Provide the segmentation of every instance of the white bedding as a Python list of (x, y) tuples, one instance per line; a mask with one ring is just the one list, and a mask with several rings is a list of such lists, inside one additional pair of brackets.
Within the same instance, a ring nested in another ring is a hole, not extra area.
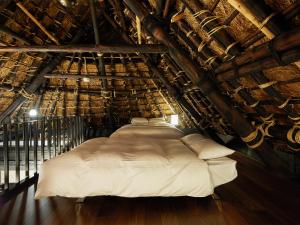
[(111, 195), (129, 197), (152, 196), (186, 196), (203, 197), (212, 194), (214, 188), (206, 162), (200, 159), (186, 146), (180, 140), (170, 139), (153, 140), (149, 139), (98, 138), (86, 142), (69, 152), (47, 161), (42, 165), (36, 193), (36, 198), (50, 196), (81, 197), (101, 195)]
[(221, 157), (219, 158), (206, 160), (207, 165), (208, 163), (208, 168), (211, 175), (211, 183), (212, 181), (214, 187), (216, 187), (229, 182), (233, 180), (237, 177), (236, 162), (236, 161), (231, 159), (227, 157)]
[(144, 125), (131, 125), (133, 124), (123, 126), (114, 132), (110, 137), (115, 138), (121, 138), (119, 137), (126, 138), (149, 138), (170, 139), (179, 139), (184, 136), (184, 133), (175, 127), (166, 123), (165, 125), (154, 125), (150, 126)]

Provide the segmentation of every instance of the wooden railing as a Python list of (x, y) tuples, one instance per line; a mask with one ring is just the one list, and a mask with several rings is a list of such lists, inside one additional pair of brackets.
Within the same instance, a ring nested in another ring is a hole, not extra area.
[(34, 119), (30, 118), (26, 118), (8, 123), (0, 124), (0, 193), (4, 193), (15, 188), (19, 184), (31, 178), (36, 177), (40, 166), (44, 161), (70, 150), (80, 144), (84, 141), (84, 133), (85, 127), (84, 120), (80, 117), (67, 117), (63, 118), (55, 117), (40, 117)]

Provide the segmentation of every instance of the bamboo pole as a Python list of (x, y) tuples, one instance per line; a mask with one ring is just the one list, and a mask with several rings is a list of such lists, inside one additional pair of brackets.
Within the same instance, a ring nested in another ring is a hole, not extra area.
[[(271, 40), (272, 39), (276, 36), (283, 32), (282, 31), (279, 26), (278, 26), (272, 21), (273, 17), (277, 14), (273, 13), (272, 13), (268, 15), (265, 11), (258, 3), (254, 2), (251, 0), (228, 0), (229, 4), (231, 5), (243, 15), (253, 24), (263, 33), (265, 34), (267, 38)], [(300, 67), (300, 62), (295, 62), (295, 64), (299, 69)], [(259, 3), (264, 5), (263, 2)]]
[[(289, 141), (289, 146), (291, 143), (287, 138), (286, 134), (291, 128), (284, 130), (274, 123), (273, 117), (270, 117), (271, 114), (266, 111), (262, 106), (261, 102), (255, 100), (246, 89), (240, 88), (240, 84), (238, 84), (236, 80), (232, 80), (227, 83), (235, 90), (240, 90), (235, 94), (239, 94), (246, 102), (247, 106), (253, 106), (252, 108), (259, 114), (259, 118), (263, 121), (262, 127), (268, 135), (286, 142)], [(276, 91), (270, 87), (264, 90), (271, 96), (281, 105), (281, 104), (287, 100), (284, 98)], [(194, 41), (196, 49), (199, 44), (198, 36), (192, 34), (187, 37), (185, 35), (181, 35), (182, 30), (176, 30), (175, 34), (184, 37), (189, 38)], [(252, 77), (258, 80), (259, 83), (265, 83), (269, 82), (268, 79), (263, 76), (259, 76), (259, 73), (255, 74), (252, 74)], [(283, 108), (288, 112), (291, 117), (298, 117), (295, 113), (292, 108), (287, 106)], [(184, 31), (186, 33), (188, 33), (190, 29), (185, 29), (187, 25), (182, 27), (184, 21), (181, 21), (180, 26)], [(214, 67), (217, 67), (220, 61), (217, 57), (213, 64)], [(206, 53), (209, 53), (208, 57), (212, 55), (209, 48), (208, 48)], [(185, 90), (185, 93), (191, 92), (189, 90)], [(263, 118), (269, 118), (268, 122)], [(294, 144), (293, 148), (298, 147)], [(192, 45), (188, 45), (193, 49)], [(271, 103), (274, 104), (274, 101)], [(296, 131), (293, 133), (297, 133)]]
[(217, 78), (218, 81), (223, 82), (249, 75), (252, 73), (259, 72), (263, 70), (272, 68), (280, 66), (284, 64), (285, 65), (289, 65), (287, 64), (293, 63), (300, 60), (300, 47), (295, 48), (295, 49), (282, 52), (280, 55), (281, 60), (282, 64), (277, 62), (279, 61), (276, 58), (272, 56), (268, 56), (265, 58), (256, 59), (252, 62), (247, 63), (236, 67), (227, 71), (216, 74)]
[(31, 14), (21, 2), (17, 2), (16, 5), (31, 19), (43, 32), (47, 35), (49, 39), (53, 41), (54, 43), (58, 45), (60, 44), (57, 38), (49, 32), (47, 30), (35, 17)]
[(263, 59), (271, 55), (270, 48), (271, 47), (272, 47), (274, 51), (280, 55), (282, 52), (294, 49), (300, 47), (300, 28), (296, 28), (293, 30), (285, 33), (278, 36), (271, 41), (273, 42), (268, 42), (255, 47), (246, 51), (242, 54), (241, 55), (236, 57), (232, 60), (223, 63), (215, 70), (216, 74), (221, 74), (226, 71), (231, 70), (239, 66), (247, 64), (247, 63)]
[(141, 23), (138, 17), (136, 15), (136, 27), (137, 31), (138, 43), (140, 46), (142, 43), (142, 39), (141, 34), (142, 36), (141, 31)]
[(249, 7), (249, 4), (255, 4), (254, 2), (247, 0), (248, 1), (242, 0), (227, 0), (230, 5), (232, 6), (237, 10), (243, 15), (260, 30), (270, 39), (274, 38), (276, 35), (276, 33), (267, 26), (266, 26), (271, 20), (275, 14), (273, 13), (269, 15), (263, 15), (264, 18), (260, 19), (259, 18), (257, 14), (257, 10), (256, 12)]
[[(93, 73), (85, 74), (54, 74), (56, 73), (49, 74), (45, 74), (44, 77), (46, 78), (69, 79), (67, 78), (73, 79), (81, 79), (85, 78), (92, 79), (96, 79), (100, 80), (105, 79), (126, 80), (156, 80), (158, 79), (154, 77), (150, 77), (132, 76), (127, 76), (127, 74), (129, 75), (130, 74), (129, 72), (127, 73), (123, 75), (125, 76), (111, 75), (106, 75), (105, 77), (101, 77), (97, 76), (99, 74), (91, 74)], [(108, 74), (110, 74), (109, 72)]]
[[(278, 107), (288, 113), (291, 122), (294, 122), (294, 118), (298, 118), (298, 113), (294, 111), (292, 106), (288, 104), (288, 99), (285, 99), (272, 85), (273, 82), (268, 79), (263, 73), (258, 70), (254, 70), (252, 71), (256, 72), (250, 74), (253, 79), (257, 82), (259, 87), (260, 87), (275, 100)], [(260, 111), (262, 113), (262, 117), (265, 118), (265, 117), (269, 118), (269, 116), (265, 116), (262, 112), (262, 107), (259, 107), (259, 101), (255, 101), (255, 100), (246, 90), (241, 87), (236, 79), (227, 80), (229, 85), (235, 90), (239, 90), (237, 92), (247, 103), (250, 107)], [(261, 1), (259, 5), (256, 1), (256, 4), (249, 5), (250, 8), (255, 8), (255, 13), (259, 14), (260, 17), (264, 19), (267, 15), (260, 7), (260, 5), (263, 5)], [(278, 33), (280, 32), (280, 28), (275, 24), (271, 20), (270, 22), (266, 21), (269, 22), (266, 24), (273, 32)], [(213, 56), (213, 57), (208, 58), (213, 60), (207, 60), (211, 66), (216, 67), (217, 62), (217, 58)], [(187, 32), (186, 35), (188, 37), (181, 37), (184, 39), (190, 38), (191, 40), (195, 39), (193, 34), (193, 30)], [(200, 48), (200, 54), (206, 49), (206, 45), (201, 45), (202, 43), (198, 45), (198, 52)], [(193, 15), (197, 17), (201, 14), (207, 13), (209, 15), (208, 11), (203, 9), (200, 11)], [(226, 44), (226, 39), (219, 37), (219, 41)], [(231, 46), (235, 51), (239, 52), (238, 47), (237, 49), (235, 44)], [(268, 46), (271, 53), (273, 47), (272, 43)], [(194, 3), (197, 9), (197, 5), (194, 0), (192, 0)], [(262, 66), (260, 65), (252, 65), (254, 69), (255, 66)], [(281, 57), (277, 56), (277, 61)], [(234, 75), (234, 79), (239, 77)], [(290, 61), (294, 56), (290, 55), (291, 56)], [(229, 50), (226, 48), (225, 53)], [(205, 21), (206, 17), (202, 20)], [(271, 54), (276, 55), (274, 52)], [(225, 30), (223, 34), (226, 34)], [(197, 55), (202, 56), (198, 53)], [(266, 66), (271, 66), (269, 65), (263, 65)], [(249, 3), (249, 1), (246, 2)]]

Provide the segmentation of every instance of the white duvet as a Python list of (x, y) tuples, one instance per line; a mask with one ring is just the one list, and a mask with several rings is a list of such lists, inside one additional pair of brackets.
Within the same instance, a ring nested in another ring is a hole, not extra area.
[(110, 137), (117, 138), (147, 138), (168, 139), (179, 139), (183, 137), (184, 133), (180, 130), (173, 126), (166, 123), (167, 124), (161, 125), (150, 125), (152, 126), (144, 125), (133, 125), (131, 124), (123, 126), (115, 131)]
[(36, 194), (36, 198), (51, 196), (80, 197), (103, 195), (109, 195), (129, 197), (152, 196), (186, 196), (203, 197), (213, 193), (213, 185), (210, 176), (207, 163), (199, 158), (186, 146), (180, 140), (170, 139), (140, 139), (104, 138), (98, 138), (87, 141), (71, 151), (55, 158), (45, 162), (41, 167), (39, 179)]

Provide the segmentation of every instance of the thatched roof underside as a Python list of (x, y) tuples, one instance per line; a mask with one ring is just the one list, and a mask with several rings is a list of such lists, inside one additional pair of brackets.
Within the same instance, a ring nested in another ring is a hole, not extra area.
[[(108, 113), (112, 116), (115, 122), (124, 123), (128, 122), (131, 117), (139, 116), (146, 117), (158, 117), (163, 115), (180, 114), (183, 127), (195, 126), (179, 106), (173, 96), (168, 93), (162, 83), (147, 66), (139, 54), (106, 54), (102, 56), (105, 66), (106, 76), (133, 76), (137, 79), (106, 79), (106, 85), (99, 77), (99, 69), (97, 65), (98, 56), (93, 53), (75, 53), (64, 56), (59, 65), (48, 75), (50, 76), (35, 95), (27, 96), (28, 100), (12, 113), (12, 117), (22, 116), (40, 100), (40, 110), (43, 115), (69, 116), (78, 115), (89, 117), (91, 121), (104, 125), (108, 119)], [(94, 44), (94, 36), (88, 1), (75, 0), (65, 1), (25, 0), (22, 3), (39, 22), (62, 44), (69, 44), (79, 29), (85, 27), (86, 33), (79, 44)], [(44, 64), (54, 54), (36, 53), (1, 53), (0, 64), (0, 113), (4, 112), (14, 101), (31, 82)], [(182, 71), (178, 74), (175, 68), (169, 65), (168, 56), (155, 54), (153, 57), (157, 63), (158, 70), (169, 80), (171, 85), (185, 91), (184, 97), (201, 116), (202, 121), (192, 121), (208, 127), (222, 134), (235, 134), (230, 125), (222, 119), (215, 108), (198, 89), (192, 85), (189, 79)], [(4, 46), (41, 45), (51, 45), (55, 44), (13, 1), (9, 1), (1, 6), (1, 19), (0, 44)], [(262, 32), (240, 13), (235, 10), (226, 0), (198, 0), (204, 8), (210, 10), (220, 24), (227, 23), (226, 31), (237, 41), (244, 51), (269, 40)], [(120, 34), (113, 28), (104, 15), (108, 16), (121, 27), (134, 42), (138, 44), (138, 37), (136, 17), (126, 6), (123, 1), (113, 0), (106, 1), (96, 1), (98, 26), (101, 44), (120, 44), (125, 43)], [(188, 8), (179, 0), (171, 0), (164, 19), (159, 16), (163, 22), (169, 25), (169, 32), (181, 45), (185, 50), (190, 52), (190, 57), (201, 67), (208, 71), (212, 70), (211, 62), (202, 59), (196, 54), (197, 47), (188, 45), (176, 35), (177, 22), (170, 23), (172, 17), (179, 12), (183, 12), (180, 22), (184, 21), (193, 31), (193, 36), (198, 36), (204, 41), (215, 56), (224, 59), (224, 49), (204, 31), (199, 23)], [(274, 82), (273, 87), (286, 99), (290, 99), (287, 103), (296, 111), (300, 111), (300, 70), (295, 64), (291, 64), (262, 71), (269, 80)], [(247, 90), (250, 95), (269, 113), (273, 113), (277, 124), (284, 126), (289, 126), (288, 114), (276, 105), (271, 97), (249, 76), (245, 76), (237, 80), (240, 86)], [(231, 101), (244, 115), (249, 121), (258, 122), (261, 115), (251, 107), (239, 95), (234, 93), (234, 87), (226, 82), (216, 82), (220, 92), (230, 97)], [(275, 19), (283, 20), (288, 16), (284, 14), (291, 5), (296, 4), (296, 0), (266, 0), (265, 2), (271, 11), (276, 13)], [(141, 44), (159, 44), (156, 40), (142, 28), (141, 33)], [(168, 1), (146, 0), (142, 1), (153, 14), (157, 14), (158, 2), (170, 2)], [(299, 16), (285, 19), (286, 26), (293, 28), (299, 26)], [(56, 76), (66, 74), (88, 76), (89, 80), (78, 77), (60, 78)], [(67, 2), (71, 4), (65, 8), (60, 2)], [(7, 29), (22, 38), (22, 39), (10, 34)], [(228, 22), (230, 16), (234, 17)]]

